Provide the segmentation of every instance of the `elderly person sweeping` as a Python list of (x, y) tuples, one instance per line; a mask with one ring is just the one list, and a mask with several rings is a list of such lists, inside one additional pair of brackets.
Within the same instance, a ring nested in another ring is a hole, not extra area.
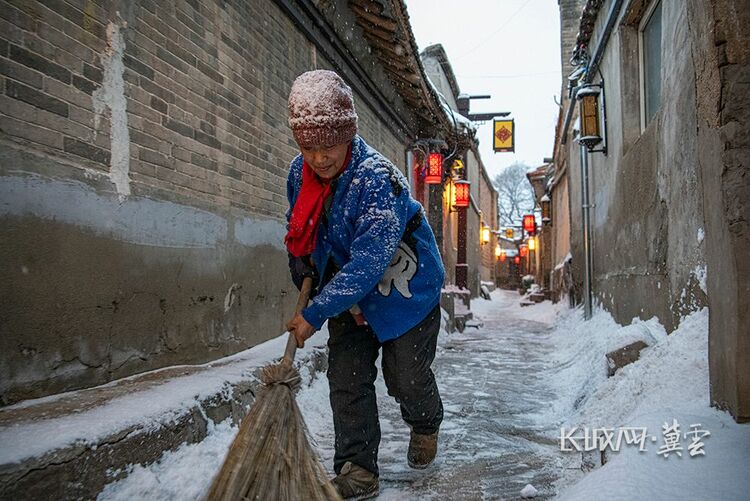
[(377, 373), (375, 362), (382, 348), (382, 371), (389, 393), (400, 405), (402, 417), (412, 430), (407, 457), (412, 468), (426, 468), (435, 458), (443, 409), (431, 364), (434, 358), (440, 322), (439, 296), (445, 273), (432, 231), (426, 221), (421, 205), (411, 197), (405, 179), (392, 163), (357, 136), (357, 117), (350, 88), (333, 71), (319, 70), (304, 73), (295, 80), (289, 98), (289, 124), (301, 152), (291, 163), (287, 187), (290, 209), (288, 213), (289, 229), (286, 238), (292, 277), (299, 288), (304, 276), (313, 276), (318, 290), (308, 307), (286, 324), (300, 346), (328, 320), (329, 337), (328, 376), (335, 432), (334, 485), (344, 498), (365, 499), (379, 494), (378, 463), (380, 432), (374, 383)]

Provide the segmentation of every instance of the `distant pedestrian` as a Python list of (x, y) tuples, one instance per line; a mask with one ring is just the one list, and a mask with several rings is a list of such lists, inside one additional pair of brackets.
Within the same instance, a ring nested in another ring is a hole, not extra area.
[(412, 468), (425, 468), (433, 462), (437, 450), (438, 430), (443, 418), (443, 407), (430, 365), (434, 359), (440, 322), (439, 297), (445, 274), (433, 232), (427, 223), (421, 205), (411, 197), (404, 177), (391, 162), (365, 143), (357, 133), (357, 119), (351, 89), (333, 71), (317, 70), (304, 73), (294, 81), (289, 98), (289, 124), (301, 152), (291, 163), (287, 186), (290, 209), (288, 213), (289, 229), (286, 239), (292, 277), (299, 288), (304, 276), (313, 276), (318, 289), (310, 305), (286, 325), (295, 336), (299, 347), (328, 320), (328, 376), (335, 434), (334, 484), (344, 498), (366, 499), (379, 493), (378, 448), (381, 439), (374, 382), (377, 374), (375, 363), (382, 347), (382, 370), (389, 394), (399, 402), (403, 419), (412, 428), (407, 460)]

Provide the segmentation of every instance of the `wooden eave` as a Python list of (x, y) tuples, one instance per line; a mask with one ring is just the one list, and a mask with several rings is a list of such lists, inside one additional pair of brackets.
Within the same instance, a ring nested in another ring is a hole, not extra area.
[(420, 135), (430, 135), (450, 138), (460, 143), (469, 142), (453, 136), (453, 124), (444, 113), (439, 97), (427, 80), (410, 26), (403, 0), (348, 0), (348, 4), (356, 18), (357, 25), (362, 29), (364, 38), (381, 64), (386, 75), (409, 109), (418, 119), (418, 128)]

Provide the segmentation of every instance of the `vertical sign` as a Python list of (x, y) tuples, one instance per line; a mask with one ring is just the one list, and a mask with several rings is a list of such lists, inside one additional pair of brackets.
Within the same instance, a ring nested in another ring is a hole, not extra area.
[(493, 121), (493, 148), (495, 152), (514, 152), (514, 119), (504, 120), (496, 120)]

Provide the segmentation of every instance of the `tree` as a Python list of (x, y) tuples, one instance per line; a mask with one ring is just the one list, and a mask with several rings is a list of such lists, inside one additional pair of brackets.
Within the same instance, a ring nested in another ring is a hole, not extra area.
[(504, 169), (500, 174), (496, 175), (493, 183), (498, 192), (498, 211), (501, 225), (518, 225), (522, 223), (523, 215), (533, 213), (535, 201), (532, 187), (526, 175), (530, 167), (520, 163), (514, 163)]

